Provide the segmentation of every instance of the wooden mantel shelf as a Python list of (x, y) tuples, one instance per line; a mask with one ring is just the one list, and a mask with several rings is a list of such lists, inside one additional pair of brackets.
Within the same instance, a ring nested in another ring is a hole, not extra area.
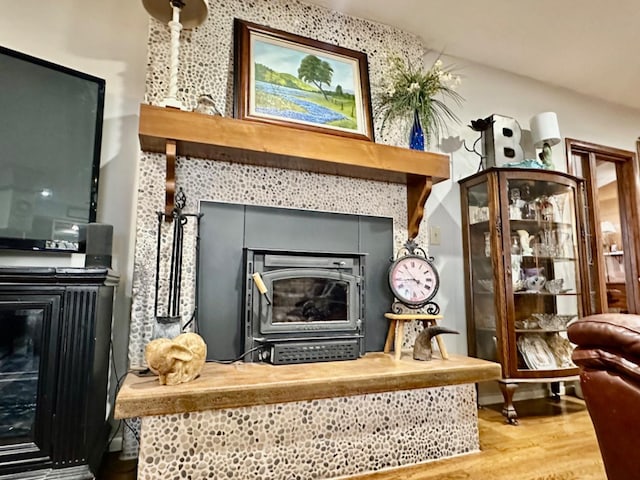
[(181, 413), (318, 399), (481, 382), (499, 379), (501, 375), (501, 368), (499, 364), (469, 357), (451, 355), (449, 360), (416, 361), (411, 358), (411, 352), (405, 352), (401, 360), (394, 360), (394, 356), (378, 352), (372, 352), (357, 360), (306, 364), (276, 365), (237, 362), (230, 365), (206, 363), (199, 377), (190, 382), (174, 386), (160, 385), (156, 376), (140, 377), (132, 373), (128, 374), (117, 396), (114, 415), (118, 419), (141, 416), (164, 415)]
[(424, 206), (433, 185), (450, 177), (449, 159), (447, 155), (418, 151), (339, 136), (273, 125), (235, 119), (142, 104), (140, 108), (139, 136), (142, 150), (167, 154), (167, 211), (172, 209), (175, 190), (175, 159), (178, 155), (329, 174), (407, 184), (408, 229), (410, 238), (416, 238), (424, 212)]

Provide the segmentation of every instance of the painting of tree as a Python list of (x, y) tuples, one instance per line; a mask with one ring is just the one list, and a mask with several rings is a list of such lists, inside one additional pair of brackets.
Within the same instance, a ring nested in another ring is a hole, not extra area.
[(323, 61), (314, 55), (308, 55), (303, 58), (298, 69), (298, 78), (304, 81), (314, 84), (328, 101), (327, 95), (322, 88), (322, 84), (330, 86), (333, 74), (333, 70), (331, 66), (327, 61)]
[(242, 117), (282, 124), (290, 122), (311, 129), (372, 140), (373, 130), (371, 118), (366, 54), (334, 46), (238, 20), (236, 26), (242, 34), (236, 52), (240, 56), (238, 76), (245, 88), (236, 91)]

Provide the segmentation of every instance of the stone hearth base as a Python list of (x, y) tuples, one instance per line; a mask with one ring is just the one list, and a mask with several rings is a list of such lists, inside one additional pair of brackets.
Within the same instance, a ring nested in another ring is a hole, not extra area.
[(479, 447), (477, 424), (476, 393), (474, 384), (465, 384), (296, 402), (147, 417), (142, 420), (138, 478), (163, 480), (170, 478), (281, 480), (327, 479), (387, 468), (408, 465), (476, 451)]
[(141, 430), (138, 478), (146, 480), (186, 479), (283, 480), (327, 479), (413, 464), (473, 452), (479, 450), (475, 383), (500, 378), (500, 364), (454, 355), (443, 361), (437, 354), (432, 361), (422, 362), (412, 360), (410, 352), (404, 352), (399, 360), (381, 352), (372, 352), (357, 360), (348, 361), (275, 366), (261, 363), (205, 364), (200, 376), (191, 382), (174, 386), (159, 385), (157, 378), (129, 374), (118, 394), (115, 411), (116, 418), (141, 417)]

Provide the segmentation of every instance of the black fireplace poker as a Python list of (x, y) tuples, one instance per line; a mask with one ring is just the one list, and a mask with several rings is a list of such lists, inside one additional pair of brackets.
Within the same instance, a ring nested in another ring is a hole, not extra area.
[[(194, 217), (196, 221), (196, 265), (199, 257), (199, 225), (202, 214), (190, 214), (183, 211), (186, 204), (186, 195), (181, 187), (176, 195), (175, 206), (170, 215), (163, 212), (157, 212), (158, 223), (156, 253), (155, 290), (154, 315), (156, 321), (153, 338), (168, 337), (176, 337), (181, 331), (180, 325), (181, 321), (180, 308), (184, 235), (184, 229), (189, 217)], [(166, 315), (159, 315), (159, 295), (162, 245), (162, 227), (170, 216), (172, 220), (173, 230), (169, 270), (168, 295), (166, 309)], [(197, 327), (196, 310), (184, 329), (192, 320)], [(196, 277), (196, 303), (197, 299), (197, 275)]]

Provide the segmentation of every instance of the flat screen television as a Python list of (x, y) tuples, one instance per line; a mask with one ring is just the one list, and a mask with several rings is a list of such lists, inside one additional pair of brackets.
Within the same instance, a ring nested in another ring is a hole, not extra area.
[(0, 46), (0, 249), (77, 252), (84, 252), (83, 233), (85, 225), (95, 221), (96, 215), (105, 86), (103, 79), (15, 51)]

